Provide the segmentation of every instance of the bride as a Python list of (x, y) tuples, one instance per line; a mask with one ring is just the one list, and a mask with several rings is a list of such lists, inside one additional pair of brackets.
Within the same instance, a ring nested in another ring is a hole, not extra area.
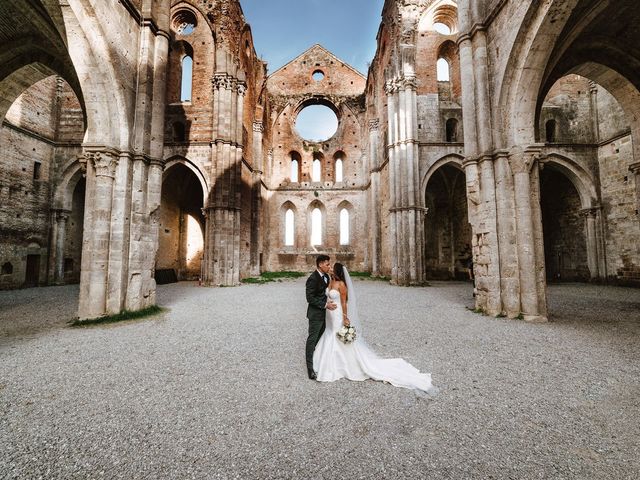
[[(335, 263), (331, 273), (331, 280), (328, 286), (328, 299), (337, 304), (337, 309), (326, 311), (326, 328), (315, 349), (313, 360), (313, 364), (317, 369), (317, 381), (329, 382), (344, 378), (356, 381), (370, 379), (387, 382), (395, 386), (435, 393), (437, 389), (431, 384), (431, 374), (422, 373), (403, 359), (382, 359), (367, 346), (362, 337), (362, 330), (358, 315), (354, 288), (347, 269), (340, 263)], [(357, 338), (353, 343), (345, 344), (338, 339), (336, 334), (343, 325), (355, 326)]]

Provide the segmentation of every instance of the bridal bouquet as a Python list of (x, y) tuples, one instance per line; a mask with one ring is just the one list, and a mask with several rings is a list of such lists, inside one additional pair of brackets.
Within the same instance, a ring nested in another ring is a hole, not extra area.
[(337, 336), (339, 340), (346, 344), (349, 344), (355, 341), (356, 337), (356, 332), (355, 327), (351, 326), (344, 326), (344, 324), (338, 332), (337, 331)]

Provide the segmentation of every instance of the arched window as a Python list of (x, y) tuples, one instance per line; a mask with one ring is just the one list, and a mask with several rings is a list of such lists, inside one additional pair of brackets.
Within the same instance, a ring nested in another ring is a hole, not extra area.
[(320, 208), (314, 208), (312, 212), (311, 221), (312, 219), (311, 232), (311, 246), (322, 245), (322, 214)]
[(458, 142), (458, 122), (456, 118), (451, 118), (446, 121), (446, 142)]
[(182, 60), (182, 67), (181, 90), (181, 97), (180, 95), (181, 102), (187, 102), (191, 101), (192, 93), (192, 82), (193, 60), (191, 56), (185, 55)]
[(285, 246), (294, 246), (294, 239), (295, 235), (294, 234), (295, 230), (294, 217), (294, 213), (292, 209), (288, 209), (285, 214)]
[(338, 182), (342, 182), (343, 180), (343, 163), (342, 159), (338, 158), (335, 162), (335, 181)]
[(547, 121), (545, 125), (546, 135), (546, 141), (547, 143), (551, 143), (556, 142), (556, 121), (552, 119)]
[(318, 158), (313, 160), (312, 169), (312, 181), (315, 182), (320, 182), (321, 180), (321, 162)]
[(292, 158), (291, 163), (291, 175), (290, 173), (291, 178), (291, 182), (299, 182), (298, 174), (299, 164), (297, 160)]
[(340, 245), (349, 245), (350, 241), (349, 213), (347, 209), (343, 208), (340, 212)]
[(450, 71), (449, 73), (450, 68), (449, 64), (447, 60), (443, 58), (439, 58), (436, 65), (437, 69), (437, 81), (450, 81)]

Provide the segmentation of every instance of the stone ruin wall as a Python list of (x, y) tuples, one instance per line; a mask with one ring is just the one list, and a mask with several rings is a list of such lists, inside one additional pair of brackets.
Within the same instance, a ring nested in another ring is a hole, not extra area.
[[(269, 218), (265, 236), (264, 270), (307, 270), (313, 267), (314, 257), (320, 252), (326, 253), (356, 271), (366, 270), (367, 235), (366, 166), (364, 112), (364, 96), (365, 78), (320, 46), (315, 46), (269, 76), (267, 86), (270, 100), (271, 116), (269, 120), (270, 154), (267, 162), (266, 177), (269, 190), (265, 214)], [(308, 103), (333, 105), (339, 119), (338, 130), (331, 138), (320, 142), (306, 141), (295, 131), (295, 120), (300, 109)], [(323, 216), (323, 244), (315, 248), (310, 245), (311, 211), (316, 205), (321, 209)], [(339, 245), (339, 210), (345, 205), (350, 214), (350, 245)], [(284, 215), (287, 208), (294, 209), (295, 239), (294, 246), (284, 246)], [(301, 161), (299, 182), (291, 182), (291, 152), (298, 152)], [(311, 178), (312, 161), (317, 157), (321, 158), (321, 182), (313, 182)], [(335, 155), (343, 155), (343, 182), (335, 182)], [(318, 82), (311, 75), (317, 70), (324, 72), (324, 78)]]
[[(5, 266), (4, 271), (13, 273), (0, 273), (0, 288), (19, 288), (27, 282), (43, 285), (52, 280), (49, 262), (51, 244), (52, 208), (53, 193), (59, 182), (60, 171), (69, 160), (76, 158), (84, 131), (83, 115), (77, 98), (67, 83), (58, 76), (50, 76), (32, 86), (19, 96), (7, 113), (5, 120), (0, 130), (0, 142), (3, 152), (3, 167), (0, 171), (0, 203), (4, 207), (0, 212), (0, 223), (3, 227), (0, 245), (0, 266)], [(80, 204), (69, 213), (66, 229), (75, 243), (68, 243), (65, 253), (68, 262), (67, 281), (79, 281), (83, 211)], [(32, 256), (39, 265), (37, 275), (27, 279), (27, 256)], [(39, 171), (37, 178), (34, 171), (37, 167)]]

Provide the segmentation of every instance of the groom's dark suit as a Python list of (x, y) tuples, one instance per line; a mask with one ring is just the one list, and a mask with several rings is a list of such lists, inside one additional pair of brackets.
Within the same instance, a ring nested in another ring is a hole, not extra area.
[(315, 348), (325, 329), (326, 304), (327, 300), (326, 290), (329, 278), (327, 274), (321, 275), (317, 269), (309, 277), (306, 282), (306, 298), (308, 303), (307, 316), (309, 323), (309, 335), (306, 344), (306, 360), (308, 371), (313, 373), (313, 356)]

